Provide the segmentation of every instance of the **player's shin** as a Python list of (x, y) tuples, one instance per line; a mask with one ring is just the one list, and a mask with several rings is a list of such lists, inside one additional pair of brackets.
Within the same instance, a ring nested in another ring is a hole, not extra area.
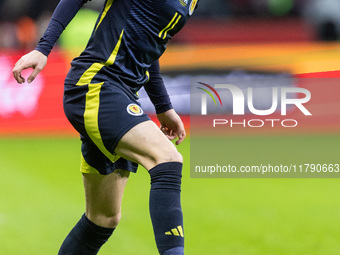
[(184, 242), (183, 219), (180, 197), (181, 187), (181, 183), (182, 163), (176, 162), (161, 163), (148, 171), (151, 177), (151, 181), (150, 200), (149, 205), (151, 218), (154, 230), (155, 238), (159, 253), (165, 255), (184, 254)]

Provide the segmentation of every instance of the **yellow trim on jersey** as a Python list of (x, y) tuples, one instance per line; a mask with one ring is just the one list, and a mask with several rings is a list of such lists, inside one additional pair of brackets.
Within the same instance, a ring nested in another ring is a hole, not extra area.
[(114, 0), (108, 0), (106, 4), (102, 14), (98, 23), (95, 29), (96, 30), (97, 30), (102, 21), (106, 15), (112, 4), (113, 4)]
[(162, 30), (161, 31), (159, 34), (159, 37), (162, 38), (162, 34), (165, 30), (169, 28), (176, 18), (178, 14), (177, 11), (174, 16), (167, 26)]
[(181, 16), (180, 14), (176, 21), (171, 27), (172, 28), (170, 28), (165, 31), (163, 39), (165, 39), (167, 34), (167, 32), (168, 32), (173, 29), (180, 19), (181, 17)]
[(146, 75), (148, 78), (148, 82), (150, 78), (150, 76), (149, 71), (146, 71)]
[[(181, 15), (180, 15), (176, 12), (174, 16), (167, 26), (159, 33), (159, 37), (163, 39), (165, 39), (167, 34), (167, 32), (168, 32), (173, 29), (176, 24), (177, 24), (181, 17)], [(163, 37), (162, 35), (163, 33)]]
[(107, 150), (102, 140), (101, 135), (99, 130), (98, 119), (100, 99), (100, 94), (101, 88), (104, 82), (96, 84), (89, 84), (88, 89), (89, 89), (86, 95), (86, 100), (84, 116), (84, 123), (85, 129), (88, 135), (91, 139), (104, 155), (108, 158), (113, 162), (119, 159), (119, 156), (113, 154)]
[(113, 64), (114, 63), (119, 50), (124, 32), (124, 30), (122, 30), (118, 41), (115, 47), (108, 60), (104, 63), (103, 62), (99, 63), (95, 63), (90, 66), (83, 74), (77, 83), (76, 86), (81, 86), (85, 85), (90, 84), (95, 75), (105, 66), (109, 66)]
[(98, 171), (87, 163), (84, 158), (82, 154), (81, 156), (81, 164), (80, 171), (83, 173), (97, 174), (101, 174)]

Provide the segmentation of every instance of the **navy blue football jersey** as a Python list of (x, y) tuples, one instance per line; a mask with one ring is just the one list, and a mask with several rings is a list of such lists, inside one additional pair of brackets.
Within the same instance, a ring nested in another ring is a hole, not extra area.
[(67, 76), (65, 83), (79, 86), (94, 83), (99, 83), (105, 81), (111, 81), (116, 84), (120, 84), (126, 89), (135, 94), (148, 80), (148, 69), (152, 63), (160, 57), (166, 48), (167, 43), (186, 23), (195, 10), (198, 0), (107, 0), (100, 14), (96, 23), (90, 39), (85, 49), (80, 56), (74, 59), (71, 64), (72, 66)]

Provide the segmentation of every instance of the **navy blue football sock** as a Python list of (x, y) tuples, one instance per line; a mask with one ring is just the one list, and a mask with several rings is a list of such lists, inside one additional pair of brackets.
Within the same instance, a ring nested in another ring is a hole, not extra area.
[(102, 245), (105, 243), (112, 234), (114, 230), (110, 228), (106, 228), (98, 226), (89, 220), (84, 214), (77, 224), (75, 226), (68, 235), (64, 241), (59, 251), (58, 255), (93, 255), (97, 254)]
[(176, 162), (161, 163), (148, 171), (151, 177), (151, 184), (149, 208), (155, 236), (156, 243), (160, 254), (167, 255), (177, 254), (179, 255), (184, 254), (184, 241), (183, 222), (183, 218), (180, 199), (182, 163)]
[(180, 246), (182, 247), (177, 247), (167, 250), (162, 253), (162, 255), (183, 255), (184, 253), (184, 247)]

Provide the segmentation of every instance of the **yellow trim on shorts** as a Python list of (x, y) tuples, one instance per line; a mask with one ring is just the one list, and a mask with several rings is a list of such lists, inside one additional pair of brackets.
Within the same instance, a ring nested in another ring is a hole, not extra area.
[(85, 85), (90, 84), (95, 75), (105, 66), (109, 66), (113, 65), (116, 59), (117, 54), (121, 44), (122, 39), (124, 32), (124, 30), (121, 31), (120, 37), (113, 51), (108, 59), (105, 63), (101, 62), (102, 63), (93, 63), (83, 74), (77, 83), (76, 86), (81, 86)]
[[(113, 51), (108, 59), (105, 63), (93, 63), (90, 68), (85, 71), (79, 80), (76, 86), (88, 85), (88, 91), (86, 95), (85, 111), (83, 116), (85, 129), (88, 135), (102, 153), (109, 159), (113, 162), (117, 161), (121, 156), (114, 155), (107, 150), (102, 140), (101, 135), (99, 130), (98, 119), (100, 99), (100, 94), (101, 88), (104, 82), (95, 84), (91, 84), (93, 77), (100, 71), (102, 67), (111, 65), (114, 63), (119, 50), (124, 32), (124, 30), (121, 31), (120, 37)], [(81, 172), (88, 173), (98, 173), (100, 172), (88, 164), (82, 155), (81, 164)], [(113, 0), (109, 0), (106, 6), (103, 15), (105, 16), (110, 4), (112, 4)], [(102, 17), (99, 23), (100, 23), (103, 17)]]
[(80, 170), (82, 173), (95, 174), (100, 174), (98, 170), (97, 170), (93, 167), (88, 164), (85, 160), (82, 154), (81, 157), (81, 163)]
[(85, 129), (88, 135), (102, 153), (109, 159), (113, 162), (119, 159), (119, 156), (113, 154), (107, 150), (102, 140), (101, 135), (99, 129), (98, 120), (101, 88), (104, 82), (96, 84), (88, 84), (88, 91), (86, 95), (86, 99), (85, 110), (83, 117), (84, 117), (84, 123)]

